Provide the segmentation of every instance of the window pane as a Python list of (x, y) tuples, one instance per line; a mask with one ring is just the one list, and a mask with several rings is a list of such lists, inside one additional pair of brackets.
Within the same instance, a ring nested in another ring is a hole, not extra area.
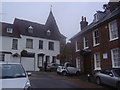
[(28, 48), (32, 49), (33, 47), (33, 40), (31, 39), (27, 39), (26, 42), (26, 48)]
[(4, 61), (4, 57), (5, 55), (1, 53), (0, 54), (0, 61)]
[(116, 67), (120, 67), (120, 49), (118, 48), (112, 50), (112, 54), (113, 60), (112, 59), (113, 63), (113, 66)]
[(109, 23), (110, 38), (110, 39), (114, 39), (118, 37), (118, 31), (117, 22), (115, 20)]
[(13, 39), (12, 45), (12, 49), (17, 50), (18, 44), (18, 40), (17, 39)]
[(95, 30), (93, 33), (93, 37), (94, 45), (99, 44), (99, 34), (98, 30)]
[(101, 68), (100, 64), (101, 66), (100, 57), (100, 53), (95, 53), (94, 56), (95, 65), (95, 69), (100, 69)]
[(39, 49), (43, 49), (43, 41), (41, 40), (39, 40)]
[(49, 42), (49, 50), (54, 50), (54, 42)]
[(80, 50), (80, 41), (78, 39), (76, 42), (76, 50)]

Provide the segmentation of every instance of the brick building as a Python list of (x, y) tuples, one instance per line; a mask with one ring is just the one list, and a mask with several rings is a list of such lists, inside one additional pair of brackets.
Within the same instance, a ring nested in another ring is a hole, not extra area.
[(103, 5), (104, 9), (104, 11), (97, 11), (94, 15), (94, 19), (92, 23), (88, 25), (88, 22), (86, 21), (86, 17), (83, 17), (82, 15), (82, 21), (80, 22), (81, 30), (80, 32), (73, 36), (70, 40), (71, 40), (72, 48), (72, 60), (75, 65), (80, 67), (81, 72), (86, 73), (92, 73), (99, 70), (107, 68), (116, 68), (120, 67), (120, 1), (118, 2), (110, 2), (107, 4)]

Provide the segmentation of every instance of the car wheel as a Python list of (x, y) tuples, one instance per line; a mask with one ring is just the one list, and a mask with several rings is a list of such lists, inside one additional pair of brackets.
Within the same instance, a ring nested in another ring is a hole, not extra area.
[(120, 82), (118, 82), (117, 85), (117, 90), (120, 90)]
[(99, 77), (97, 77), (96, 80), (96, 84), (100, 85), (101, 83), (101, 81)]
[(61, 73), (65, 76), (68, 74), (66, 73), (68, 72), (64, 71)]
[(79, 70), (78, 72), (77, 70), (76, 75), (79, 76), (80, 74)]

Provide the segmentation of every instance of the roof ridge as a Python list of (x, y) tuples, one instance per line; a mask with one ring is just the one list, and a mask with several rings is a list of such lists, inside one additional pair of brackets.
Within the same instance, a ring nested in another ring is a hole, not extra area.
[(33, 21), (31, 21), (24, 19), (15, 18), (14, 22), (16, 20), (27, 22), (37, 24), (45, 26), (45, 24), (41, 24)]

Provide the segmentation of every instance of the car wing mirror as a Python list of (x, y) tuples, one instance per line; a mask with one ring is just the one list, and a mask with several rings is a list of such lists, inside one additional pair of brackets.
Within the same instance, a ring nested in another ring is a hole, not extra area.
[(27, 75), (30, 76), (33, 74), (31, 72), (27, 72)]

